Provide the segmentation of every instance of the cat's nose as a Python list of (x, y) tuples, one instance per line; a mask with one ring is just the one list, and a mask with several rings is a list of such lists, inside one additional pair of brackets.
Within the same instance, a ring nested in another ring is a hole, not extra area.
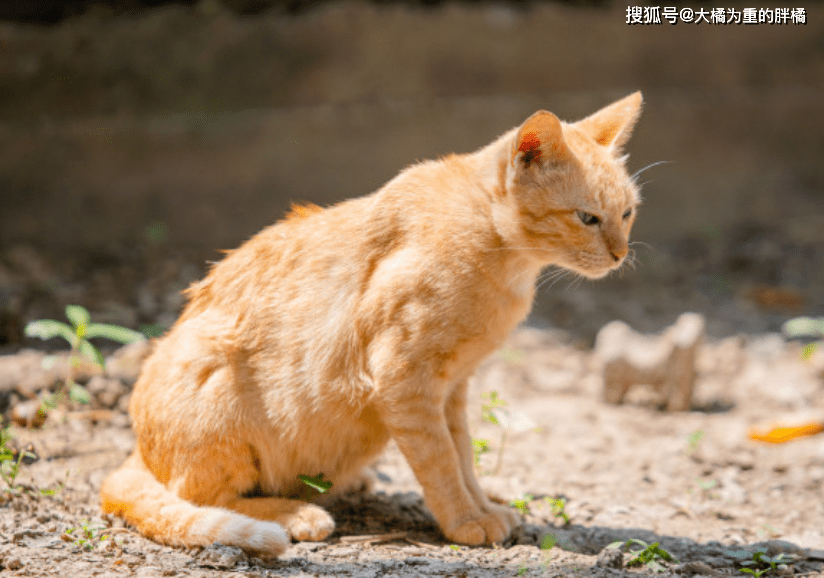
[(613, 260), (617, 263), (623, 259), (628, 253), (628, 241), (622, 236), (620, 232), (607, 228), (602, 231), (606, 247)]

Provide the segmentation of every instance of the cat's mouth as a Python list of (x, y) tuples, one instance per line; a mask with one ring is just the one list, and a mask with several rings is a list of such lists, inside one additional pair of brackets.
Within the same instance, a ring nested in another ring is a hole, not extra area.
[(603, 279), (611, 273), (620, 269), (624, 266), (626, 258), (622, 258), (618, 262), (614, 262), (607, 264), (599, 265), (585, 264), (587, 265), (577, 264), (574, 266), (568, 266), (572, 271), (588, 279), (593, 280)]

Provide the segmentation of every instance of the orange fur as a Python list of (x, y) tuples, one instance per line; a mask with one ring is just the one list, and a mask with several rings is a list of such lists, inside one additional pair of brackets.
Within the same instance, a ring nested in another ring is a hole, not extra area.
[[(638, 116), (642, 99), (638, 92), (577, 123), (567, 124), (543, 110), (478, 152), (426, 162), (408, 168), (376, 193), (328, 208), (294, 207), (289, 218), (265, 229), (215, 266), (206, 278), (188, 289), (188, 306), (172, 330), (158, 342), (136, 385), (129, 405), (138, 442), (134, 454), (104, 482), (101, 492), (103, 510), (121, 515), (144, 534), (163, 543), (191, 546), (217, 541), (274, 556), (286, 549), (288, 538), (322, 540), (334, 529), (332, 518), (320, 506), (288, 498), (301, 492), (297, 475), (323, 473), (338, 491), (359, 485), (362, 471), (393, 437), (425, 490), (425, 500), (449, 540), (467, 544), (502, 542), (519, 520), (512, 510), (489, 502), (475, 479), (465, 414), (467, 380), (480, 363), (530, 311), (537, 275), (550, 263), (596, 279), (622, 265), (639, 195), (618, 154)], [(598, 222), (583, 223), (587, 214)]]

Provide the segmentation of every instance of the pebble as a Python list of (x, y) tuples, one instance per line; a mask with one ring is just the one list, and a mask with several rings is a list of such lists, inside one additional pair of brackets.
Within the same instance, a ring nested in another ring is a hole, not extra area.
[(612, 568), (619, 569), (623, 568), (623, 554), (619, 549), (606, 547), (599, 554), (596, 561), (596, 566), (603, 568)]
[(41, 427), (45, 421), (47, 416), (47, 412), (41, 410), (41, 404), (40, 400), (35, 399), (33, 400), (26, 400), (18, 403), (11, 409), (10, 416), (14, 423), (22, 427)]
[(218, 570), (231, 570), (239, 563), (247, 559), (246, 554), (239, 548), (216, 543), (207, 547), (197, 555), (196, 560), (199, 566), (212, 568)]

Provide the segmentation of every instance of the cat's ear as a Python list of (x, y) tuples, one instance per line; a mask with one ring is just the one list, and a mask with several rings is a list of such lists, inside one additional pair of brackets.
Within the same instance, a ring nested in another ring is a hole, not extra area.
[(510, 163), (515, 167), (545, 166), (549, 164), (556, 164), (570, 157), (571, 154), (564, 140), (560, 120), (552, 113), (545, 111), (538, 111), (526, 120), (518, 131), (512, 149)]
[(629, 138), (640, 114), (643, 101), (642, 94), (638, 91), (605, 107), (575, 124), (579, 128), (601, 145), (611, 147), (617, 150), (621, 148)]

